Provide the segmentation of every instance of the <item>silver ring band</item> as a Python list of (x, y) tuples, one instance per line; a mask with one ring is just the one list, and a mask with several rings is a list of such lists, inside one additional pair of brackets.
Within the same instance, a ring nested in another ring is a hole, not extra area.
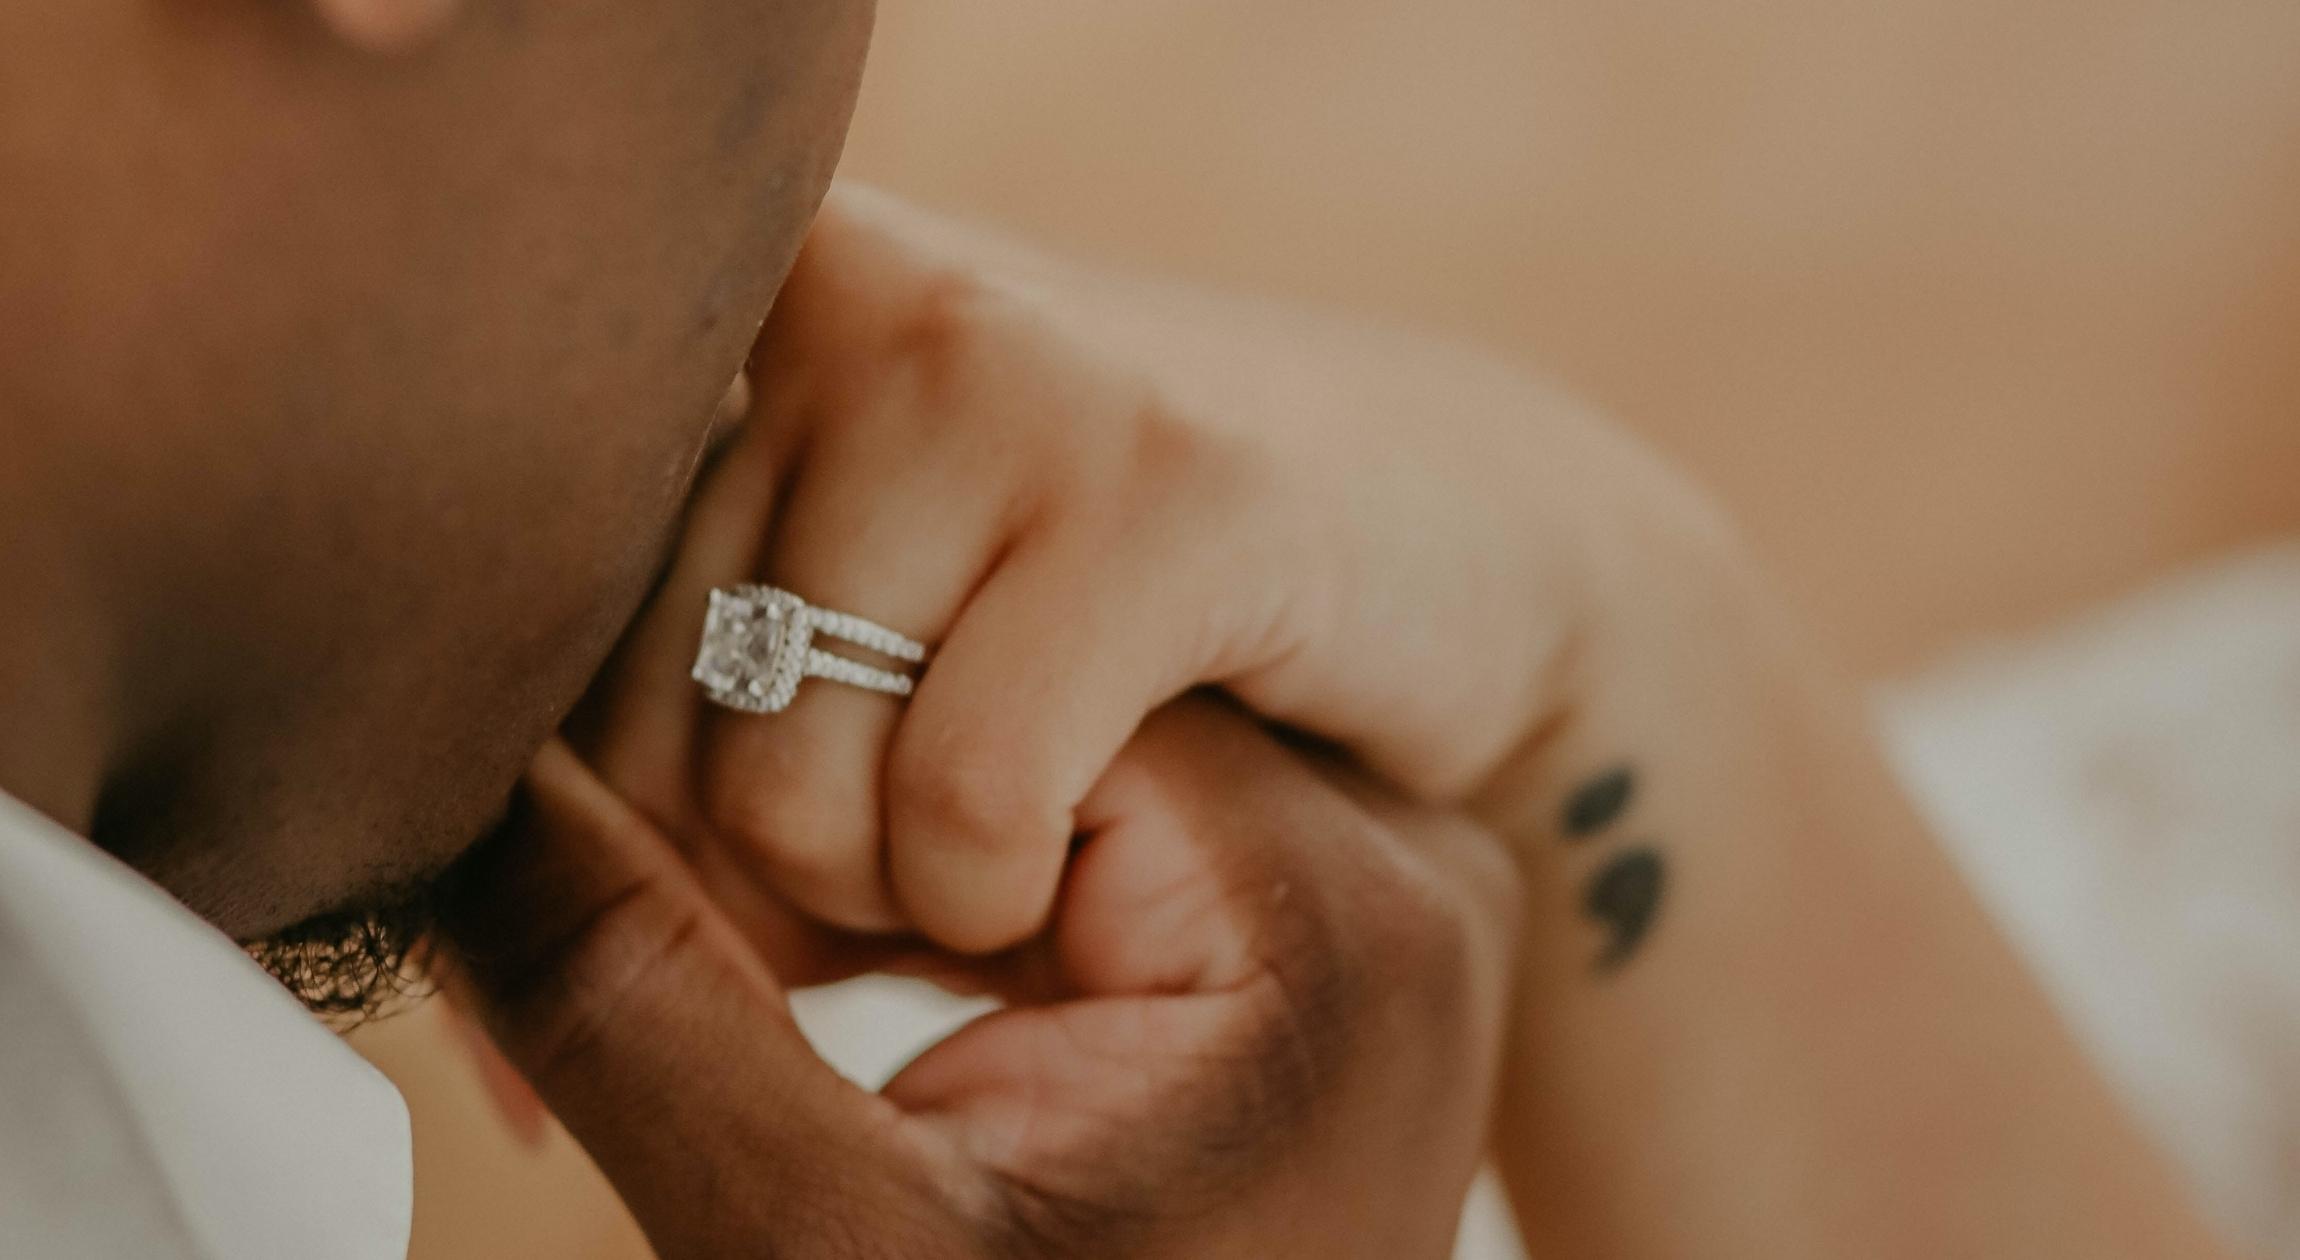
[(743, 585), (712, 590), (692, 677), (716, 704), (747, 713), (778, 713), (791, 704), (803, 679), (814, 677), (896, 696), (910, 695), (916, 680), (911, 672), (882, 668), (816, 647), (816, 638), (843, 640), (896, 661), (923, 664), (930, 653), (926, 645), (861, 617), (812, 606), (794, 593), (771, 586)]

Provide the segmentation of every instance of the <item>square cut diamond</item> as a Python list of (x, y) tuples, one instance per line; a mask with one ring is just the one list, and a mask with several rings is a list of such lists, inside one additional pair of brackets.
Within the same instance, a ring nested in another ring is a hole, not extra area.
[(792, 601), (774, 598), (779, 592), (759, 592), (739, 588), (711, 592), (703, 635), (691, 674), (719, 703), (753, 711), (772, 711), (786, 705), (798, 679), (793, 656), (803, 655), (805, 635), (797, 633)]

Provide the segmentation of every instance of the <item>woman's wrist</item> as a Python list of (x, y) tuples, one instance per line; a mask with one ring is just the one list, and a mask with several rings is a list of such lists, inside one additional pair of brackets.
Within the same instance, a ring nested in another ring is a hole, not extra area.
[(1524, 850), (1546, 852), (1591, 827), (1584, 801), (1576, 822), (1574, 796), (1598, 779), (1646, 762), (1711, 766), (1756, 752), (1749, 737), (1753, 728), (1780, 734), (1796, 725), (1832, 720), (1861, 725), (1852, 688), (1799, 623), (1730, 522), (1692, 487), (1621, 440), (1600, 480), (1606, 489), (1564, 510), (1539, 504), (1533, 528), (1574, 538), (1566, 565), (1548, 563), (1528, 580), (1539, 598), (1569, 602), (1563, 626), (1531, 641), (1541, 683), (1530, 697), (1520, 740), (1483, 780), (1470, 802), (1473, 812)]
[(1668, 503), (1593, 549), (1589, 609), (1560, 682), (1560, 702), (1476, 799), (1477, 813), (1510, 837), (1529, 891), (1517, 1010), (1497, 1131), (1506, 1178), (1538, 1253), (1584, 1255), (2211, 1255), (2206, 1235), (1923, 826), (1887, 766), (1858, 691), (1826, 660), (1729, 533), (1692, 508)]

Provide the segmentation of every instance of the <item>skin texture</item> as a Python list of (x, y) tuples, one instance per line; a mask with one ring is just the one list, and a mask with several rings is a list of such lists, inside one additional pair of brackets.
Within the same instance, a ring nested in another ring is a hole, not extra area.
[(877, 1095), (850, 1086), (817, 1059), (789, 1017), (781, 984), (886, 962), (876, 949), (796, 948), (789, 928), (710, 898), (674, 845), (562, 747), (538, 760), (518, 827), (479, 858), (468, 902), (449, 917), (465, 966), (464, 995), (629, 1203), (664, 1260), (743, 1254), (915, 1257), (1442, 1256), (1463, 1191), (1478, 1161), (1511, 946), (1513, 883), (1497, 844), (1464, 821), (1413, 809), (1357, 780), (1327, 778), (1231, 713), (1204, 704), (1176, 707), (1148, 725), (1083, 811), (1087, 833), (1050, 935), (1029, 952), (945, 973), (1003, 993), (1013, 1004), (926, 1051)]
[[(1212, 301), (1049, 265), (857, 189), (834, 197), (754, 355), (756, 398), (748, 440), (732, 449), (657, 606), (630, 641), (633, 669), (601, 696), (600, 725), (651, 730), (602, 766), (688, 847), (715, 844), (804, 911), (852, 930), (916, 930), (953, 949), (990, 953), (1037, 932), (1056, 892), (1081, 801), (1146, 713), (1197, 685), (1221, 686), (1263, 715), (1338, 746), (1371, 770), (1428, 799), (1456, 798), (1493, 771), (1544, 711), (1565, 642), (1553, 572), (1518, 567), (1502, 541), (1539, 527), (1586, 534), (1593, 524), (1519, 513), (1515, 500), (1557, 481), (1555, 452), (1607, 444), (1608, 434), (1553, 399), (1532, 442), (1497, 431), (1498, 409), (1432, 406), (1378, 375), (1258, 374), (1236, 346), (1284, 356), (1403, 362), (1413, 380), (1453, 376), (1457, 395), (1482, 400), (1497, 376), (1485, 363), (1337, 320)], [(804, 684), (790, 710), (766, 718), (709, 707), (685, 674), (710, 588), (759, 579), (940, 645), (909, 704), (819, 681)]]
[[(810, 322), (812, 381), (766, 371), (753, 433), (698, 502), (685, 550), (602, 695), (584, 744), (607, 783), (679, 844), (722, 900), (787, 909), (824, 893), (788, 855), (832, 851), (883, 791), (893, 891), (911, 908), (970, 889), (903, 880), (904, 819), (963, 828), (986, 820), (965, 795), (1030, 789), (1043, 751), (1091, 758), (1099, 719), (1136, 717), (1146, 677), (1135, 639), (1185, 651), (1220, 643), (1228, 603), (1205, 590), (1290, 592), (1337, 568), (1359, 579), (1334, 606), (1363, 619), (1310, 623), (1271, 669), (1212, 675), (1261, 712), (1339, 739), (1359, 761), (1471, 811), (1508, 842), (1525, 881), (1519, 979), (1495, 1132), (1504, 1172), (1537, 1254), (1645, 1257), (2032, 1255), (2217, 1256), (2215, 1243), (1938, 850), (1884, 766), (1866, 708), (1707, 499), (1609, 427), (1514, 372), (1464, 353), (1315, 316), (1082, 274), (914, 217), (880, 215), (861, 249), (841, 206), (825, 222), (842, 248), (809, 254), (783, 317), (827, 292), (878, 317)], [(771, 719), (718, 717), (679, 682), (708, 585), (756, 571), (776, 577), (831, 551), (844, 606), (973, 588), (908, 710), (882, 696), (828, 689)], [(1311, 489), (1274, 477), (1229, 500), (1222, 460), (1183, 460), (1192, 477), (1142, 480), (1139, 453), (1178, 416), (1196, 454), (1237, 433), (1267, 454), (1244, 468), (1314, 467)], [(998, 504), (995, 477), (938, 496), (935, 477), (1050, 459), (1018, 543), (984, 548), (949, 511)], [(906, 744), (923, 722), (968, 775), (906, 779)], [(782, 802), (771, 827), (746, 832), (713, 785), (760, 786)], [(1378, 726), (1323, 722), (1378, 694), (1384, 664), (1409, 692)], [(1261, 570), (1255, 550), (1286, 521), (1328, 547)], [(840, 421), (799, 441), (776, 423), (778, 386), (807, 398), (793, 413)], [(969, 660), (959, 645), (979, 617), (1021, 652)], [(1026, 557), (1066, 549), (1051, 516), (1090, 542), (1050, 579)], [(892, 480), (837, 475), (817, 517), (807, 479), (854, 459)], [(1045, 839), (1018, 826), (970, 850), (983, 863)], [(1040, 600), (987, 612), (1011, 568)], [(766, 932), (768, 958), (811, 958), (802, 935)], [(870, 564), (914, 565), (909, 581), (866, 587)], [(872, 876), (881, 853), (867, 828), (850, 854)], [(1062, 317), (1015, 322), (1010, 294)], [(970, 406), (972, 384), (987, 379), (1004, 407)], [(1335, 669), (1360, 636), (1386, 650)], [(772, 325), (759, 364), (779, 362)]]
[(1866, 703), (1782, 610), (1782, 600), (1732, 540), (1664, 526), (1612, 557), (1591, 591), (1597, 626), (1560, 700), (1559, 720), (1490, 781), (1472, 808), (1511, 839), (1528, 892), (1520, 985), (1496, 1133), (1501, 1167), (1533, 1254), (1614, 1257), (2034, 1256), (2216, 1257), (2224, 1254), (1919, 820), (1883, 761)]
[(718, 398), (750, 343), (835, 163), (872, 16), (869, 3), (490, 4), (454, 16), (421, 4), (106, 3), (12, 6), (0, 19), (0, 422), (11, 456), (0, 470), (0, 576), (18, 593), (0, 627), (0, 681), (18, 718), (0, 741), (0, 783), (139, 865), (234, 935), (253, 936), (433, 870), (484, 830), (527, 760), (581, 692), (661, 564)]

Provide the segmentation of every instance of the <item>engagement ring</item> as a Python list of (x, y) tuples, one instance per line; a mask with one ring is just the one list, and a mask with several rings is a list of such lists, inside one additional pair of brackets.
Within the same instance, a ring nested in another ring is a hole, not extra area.
[(712, 590), (700, 647), (690, 675), (718, 705), (749, 713), (776, 713), (791, 705), (802, 679), (816, 677), (897, 696), (909, 696), (915, 682), (911, 672), (881, 668), (815, 647), (817, 636), (842, 640), (895, 660), (917, 664), (927, 660), (927, 646), (862, 618), (814, 606), (792, 593), (772, 586), (742, 585)]

